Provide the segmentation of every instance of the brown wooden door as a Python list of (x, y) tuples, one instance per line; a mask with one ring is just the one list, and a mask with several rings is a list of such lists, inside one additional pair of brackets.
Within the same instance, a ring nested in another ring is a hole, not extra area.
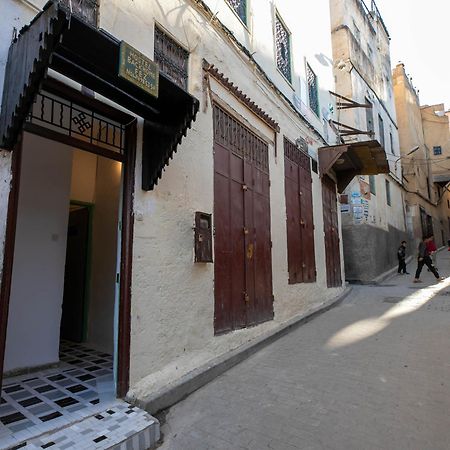
[(218, 107), (214, 105), (214, 221), (215, 235), (214, 239), (215, 259), (215, 332), (220, 333), (262, 322), (273, 318), (272, 277), (271, 256), (269, 184), (268, 165), (268, 149), (266, 144), (241, 124)]
[(312, 193), (312, 183), (310, 163), (310, 158), (306, 155), (294, 144), (285, 138), (284, 142), (285, 158), (285, 185), (287, 232), (287, 239), (289, 284), (308, 282), (316, 281), (313, 214)]
[(342, 285), (339, 237), (338, 218), (337, 208), (336, 185), (329, 177), (325, 176), (322, 181), (323, 208), (324, 222), (324, 232), (326, 259), (327, 283), (328, 287), (338, 287)]

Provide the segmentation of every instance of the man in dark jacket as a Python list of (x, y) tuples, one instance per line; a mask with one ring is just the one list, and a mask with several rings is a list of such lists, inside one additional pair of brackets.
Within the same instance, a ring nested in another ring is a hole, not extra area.
[(423, 266), (426, 265), (436, 278), (436, 279), (440, 281), (444, 279), (444, 278), (440, 276), (436, 269), (433, 265), (427, 249), (427, 243), (431, 237), (424, 237), (418, 247), (418, 264), (415, 276), (414, 283), (418, 283), (422, 281), (419, 279)]
[(399, 263), (398, 270), (398, 274), (409, 274), (406, 269), (406, 241), (402, 241), (397, 253)]

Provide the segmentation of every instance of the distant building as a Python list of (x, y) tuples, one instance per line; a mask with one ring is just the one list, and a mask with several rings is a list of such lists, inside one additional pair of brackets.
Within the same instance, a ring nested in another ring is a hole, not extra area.
[(402, 176), (405, 188), (405, 204), (408, 232), (415, 242), (419, 241), (423, 235), (433, 234), (437, 245), (447, 245), (447, 241), (450, 237), (450, 194), (448, 190), (448, 184), (450, 180), (450, 144), (449, 119), (442, 104), (421, 107), (418, 94), (406, 72), (403, 64), (398, 64), (393, 71), (394, 90), (402, 154), (402, 158), (399, 162), (402, 167)]
[(341, 196), (344, 256), (346, 279), (352, 281), (369, 282), (396, 264), (396, 249), (402, 239), (406, 238), (406, 232), (400, 167), (394, 162), (400, 157), (399, 140), (393, 92), (388, 32), (375, 2), (371, 0), (370, 7), (362, 0), (330, 0), (334, 70), (336, 82), (337, 108), (335, 124), (340, 136), (347, 143), (370, 142), (370, 147), (382, 153), (388, 162), (381, 175), (368, 171), (365, 176), (352, 177)]

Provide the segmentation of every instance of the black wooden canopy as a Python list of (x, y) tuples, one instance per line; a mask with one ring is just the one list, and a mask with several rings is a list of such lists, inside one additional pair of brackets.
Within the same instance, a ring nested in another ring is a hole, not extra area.
[(12, 150), (17, 140), (35, 98), (46, 75), (47, 69), (51, 68), (96, 92), (144, 118), (143, 169), (143, 190), (151, 190), (157, 183), (164, 168), (177, 150), (177, 146), (195, 119), (199, 106), (198, 101), (163, 75), (159, 74), (159, 97), (155, 98), (135, 85), (118, 76), (120, 42), (111, 35), (92, 26), (70, 13), (68, 9), (56, 0), (50, 0), (29, 25), (23, 28), (10, 47), (6, 69), (0, 120), (0, 147)]
[(383, 173), (389, 173), (389, 166), (386, 157), (385, 150), (377, 140), (370, 140), (338, 145), (322, 147), (318, 149), (320, 176), (327, 175), (332, 170), (336, 173), (338, 192), (342, 193), (347, 186), (356, 175), (375, 175)]

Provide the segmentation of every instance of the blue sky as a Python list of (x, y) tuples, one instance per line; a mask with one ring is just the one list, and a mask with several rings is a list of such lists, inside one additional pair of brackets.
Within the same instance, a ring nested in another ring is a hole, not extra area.
[[(391, 59), (393, 68), (400, 61), (404, 63), (407, 72), (412, 78), (413, 83), (419, 91), (421, 104), (445, 103), (446, 110), (450, 108), (450, 0), (375, 0), (391, 36)], [(366, 0), (367, 4), (370, 5), (370, 0)]]

